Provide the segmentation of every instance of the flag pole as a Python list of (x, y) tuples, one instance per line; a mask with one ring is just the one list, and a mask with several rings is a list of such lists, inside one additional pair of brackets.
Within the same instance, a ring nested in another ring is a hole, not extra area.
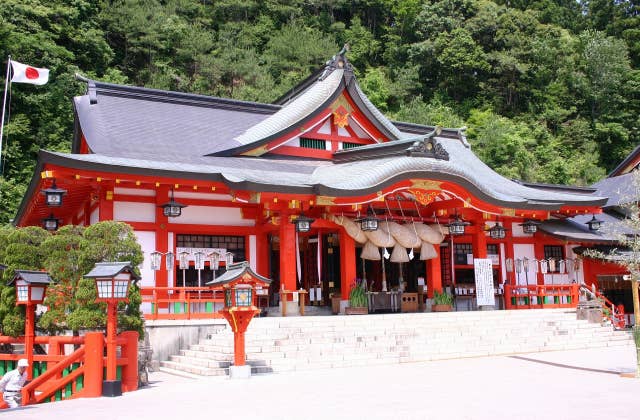
[(3, 141), (3, 133), (5, 118), (6, 102), (7, 98), (7, 94), (9, 83), (9, 75), (11, 63), (11, 57), (9, 54), (7, 64), (7, 69), (5, 75), (5, 85), (3, 102), (2, 111), (2, 115), (0, 123), (0, 174), (2, 174), (4, 169), (2, 163), (1, 157), (2, 153)]

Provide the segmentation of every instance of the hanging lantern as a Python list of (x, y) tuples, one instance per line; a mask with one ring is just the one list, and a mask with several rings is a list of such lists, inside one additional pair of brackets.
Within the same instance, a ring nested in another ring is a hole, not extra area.
[(197, 251), (199, 252), (194, 253), (195, 265), (195, 269), (198, 270), (203, 270), (204, 268), (204, 259), (205, 255), (203, 252)]
[(173, 252), (169, 251), (165, 254), (165, 266), (166, 270), (173, 270), (175, 261), (175, 255)]
[(179, 217), (183, 208), (187, 207), (186, 205), (179, 203), (174, 200), (174, 191), (172, 187), (170, 194), (170, 201), (166, 203), (159, 206), (163, 208), (163, 215), (167, 217)]
[(464, 235), (466, 226), (470, 224), (469, 222), (466, 222), (462, 220), (456, 215), (454, 219), (447, 225), (449, 230), (450, 234), (455, 236)]
[(517, 273), (520, 274), (522, 271), (522, 260), (518, 258), (518, 259), (515, 260), (515, 268)]
[(225, 261), (226, 267), (228, 267), (232, 265), (234, 260), (234, 256), (231, 252), (227, 252), (225, 255)]
[(524, 233), (529, 234), (534, 234), (537, 232), (537, 228), (540, 223), (532, 220), (527, 220), (519, 225), (522, 226), (523, 230)]
[(508, 258), (505, 260), (506, 270), (508, 272), (512, 273), (514, 268), (513, 266), (514, 262), (512, 258)]
[(212, 252), (212, 253), (208, 255), (208, 256), (210, 263), (210, 269), (214, 271), (218, 270), (219, 268), (220, 256), (221, 255), (216, 252)]
[(179, 254), (179, 267), (181, 270), (185, 270), (189, 268), (189, 261), (188, 256), (189, 258), (189, 253), (185, 251), (184, 251)]
[(590, 231), (595, 231), (599, 230), (603, 222), (602, 220), (596, 219), (595, 215), (593, 215), (591, 220), (585, 223), (587, 224)]
[(150, 254), (150, 261), (151, 269), (155, 271), (159, 270), (160, 269), (162, 253), (158, 252), (159, 251), (155, 251), (151, 253)]
[(56, 181), (54, 177), (53, 182), (51, 187), (40, 191), (45, 195), (46, 205), (52, 207), (58, 207), (62, 205), (62, 198), (67, 192), (67, 190), (57, 188)]
[(369, 207), (366, 217), (356, 220), (360, 222), (361, 230), (366, 232), (367, 231), (377, 231), (379, 224), (379, 219), (375, 215), (373, 208)]
[(549, 271), (552, 272), (556, 272), (556, 260), (552, 258), (549, 258), (548, 262), (549, 264)]
[(490, 237), (493, 239), (504, 239), (506, 235), (506, 229), (499, 223), (501, 222), (496, 222), (496, 224), (492, 227), (489, 230)]
[(55, 231), (58, 229), (59, 225), (59, 219), (54, 216), (52, 212), (49, 217), (42, 220), (44, 229), (45, 229), (49, 231)]
[(297, 232), (305, 233), (310, 231), (310, 227), (312, 223), (316, 220), (305, 216), (302, 212), (293, 222), (295, 224), (295, 228)]
[(543, 274), (547, 274), (549, 270), (548, 269), (548, 261), (544, 259), (540, 261), (540, 269)]
[(529, 259), (525, 257), (523, 260), (523, 267), (524, 271), (528, 273), (529, 271)]

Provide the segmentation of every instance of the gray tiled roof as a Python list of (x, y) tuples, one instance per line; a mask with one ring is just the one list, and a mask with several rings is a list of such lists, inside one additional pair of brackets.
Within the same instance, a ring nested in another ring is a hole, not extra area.
[(592, 185), (597, 189), (596, 194), (601, 196), (608, 197), (608, 200), (604, 206), (605, 207), (615, 207), (629, 203), (636, 200), (637, 193), (633, 181), (633, 173), (628, 173), (622, 175), (606, 178)]
[(131, 273), (131, 279), (139, 279), (140, 277), (135, 274), (132, 267), (130, 262), (104, 262), (100, 263), (96, 263), (93, 269), (83, 277), (88, 278), (105, 278), (114, 277), (122, 272), (127, 271)]
[[(164, 96), (149, 93), (148, 89), (112, 86), (107, 89), (98, 84), (95, 92), (74, 98), (74, 103), (81, 129), (92, 152), (109, 156), (134, 157), (145, 159), (187, 160), (195, 156), (201, 156), (234, 147), (240, 144), (232, 139), (252, 126), (265, 119), (280, 107), (260, 105), (229, 101), (178, 100), (173, 92), (165, 92)], [(94, 94), (97, 102), (91, 103)]]
[(229, 266), (227, 271), (220, 276), (214, 280), (207, 283), (205, 285), (214, 286), (221, 286), (237, 279), (244, 275), (245, 273), (249, 273), (253, 277), (258, 279), (268, 284), (271, 283), (272, 280), (262, 276), (254, 272), (251, 268), (249, 262), (244, 261), (242, 262), (236, 263)]
[(15, 270), (15, 274), (13, 278), (8, 281), (7, 285), (12, 285), (17, 279), (21, 279), (29, 283), (44, 284), (48, 284), (52, 282), (52, 280), (48, 272), (41, 271), (23, 270)]
[(577, 242), (608, 243), (614, 243), (618, 241), (619, 235), (629, 234), (633, 233), (621, 220), (613, 215), (605, 213), (597, 214), (597, 219), (603, 222), (601, 228), (597, 231), (590, 231), (586, 223), (592, 219), (593, 215), (589, 214), (579, 215), (562, 220), (548, 220), (541, 223), (540, 230), (563, 239)]

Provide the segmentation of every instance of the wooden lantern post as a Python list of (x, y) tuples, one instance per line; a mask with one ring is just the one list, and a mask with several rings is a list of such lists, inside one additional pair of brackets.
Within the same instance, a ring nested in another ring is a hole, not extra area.
[(224, 292), (224, 307), (220, 312), (228, 322), (234, 334), (234, 364), (229, 369), (230, 378), (248, 378), (251, 374), (251, 367), (246, 365), (245, 342), (245, 333), (252, 318), (261, 311), (257, 308), (257, 291), (266, 289), (272, 281), (259, 275), (252, 270), (247, 261), (229, 265), (226, 272), (217, 279), (206, 284)]
[(43, 271), (16, 270), (13, 279), (9, 281), (8, 285), (15, 284), (16, 292), (16, 305), (25, 305), (25, 313), (26, 317), (25, 330), (25, 357), (28, 361), (29, 365), (27, 372), (28, 380), (32, 380), (33, 370), (33, 351), (35, 332), (35, 311), (37, 304), (43, 303), (47, 288), (51, 281), (49, 274)]

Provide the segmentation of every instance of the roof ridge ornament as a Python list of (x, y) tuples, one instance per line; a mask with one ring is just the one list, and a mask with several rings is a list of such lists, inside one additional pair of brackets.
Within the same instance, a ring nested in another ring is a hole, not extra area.
[(325, 64), (325, 68), (323, 72), (318, 79), (319, 82), (323, 80), (336, 69), (342, 69), (349, 72), (353, 71), (351, 65), (346, 58), (346, 54), (350, 49), (349, 44), (344, 44), (343, 48), (335, 55), (329, 60)]
[(436, 126), (433, 131), (427, 134), (420, 140), (415, 141), (410, 147), (406, 149), (406, 155), (410, 157), (425, 157), (449, 161), (449, 154), (442, 145), (435, 138), (435, 136), (440, 134), (442, 129), (440, 126)]

